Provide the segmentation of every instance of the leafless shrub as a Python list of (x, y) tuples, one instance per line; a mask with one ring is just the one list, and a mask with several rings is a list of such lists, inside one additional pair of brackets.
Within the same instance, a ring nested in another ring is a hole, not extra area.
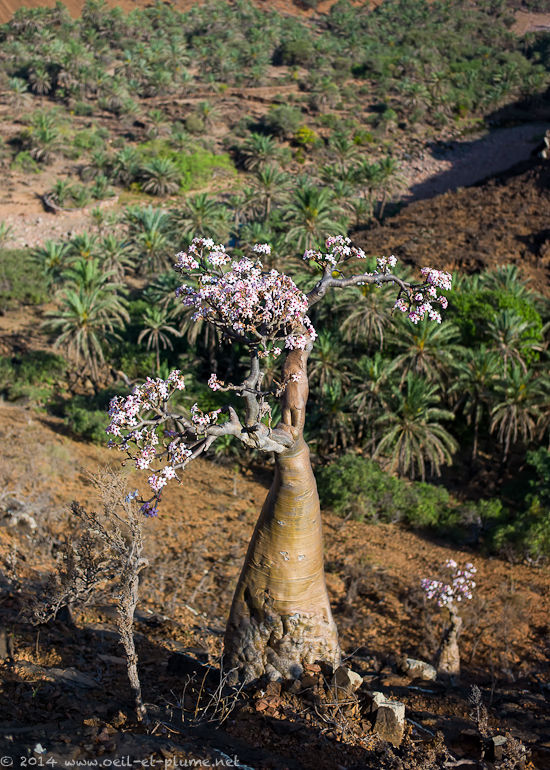
[(35, 622), (45, 622), (55, 616), (61, 607), (73, 604), (84, 604), (101, 592), (106, 590), (117, 599), (117, 624), (121, 642), (125, 651), (127, 662), (127, 671), (136, 706), (139, 721), (147, 719), (147, 712), (142, 699), (133, 631), (134, 616), (139, 594), (139, 574), (148, 563), (143, 554), (142, 518), (135, 503), (126, 489), (121, 475), (110, 471), (103, 471), (91, 478), (100, 496), (102, 512), (89, 511), (75, 501), (71, 505), (72, 514), (79, 520), (82, 530), (79, 537), (66, 539), (62, 564), (56, 575), (51, 578), (43, 595), (39, 597), (34, 608)]
[(243, 691), (244, 683), (237, 688), (232, 687), (228, 684), (233, 671), (224, 671), (220, 660), (219, 676), (215, 682), (212, 681), (217, 671), (214, 667), (205, 665), (204, 672), (197, 672), (187, 676), (181, 695), (175, 698), (175, 702), (171, 705), (176, 707), (181, 716), (181, 722), (188, 726), (196, 726), (209, 723), (223, 724), (235, 708)]
[(468, 699), (471, 709), (469, 713), (470, 718), (473, 720), (481, 736), (488, 737), (489, 733), (488, 726), (488, 712), (483, 702), (481, 690), (477, 685), (472, 685)]
[(528, 759), (529, 753), (521, 741), (514, 738), (510, 733), (506, 733), (506, 742), (504, 750), (504, 759), (495, 766), (500, 770), (522, 770), (526, 767), (526, 763)]

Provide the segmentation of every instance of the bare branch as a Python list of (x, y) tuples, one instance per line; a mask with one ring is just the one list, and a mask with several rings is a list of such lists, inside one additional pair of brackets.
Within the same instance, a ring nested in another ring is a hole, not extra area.
[(370, 285), (374, 284), (393, 283), (399, 286), (402, 291), (407, 293), (412, 290), (418, 289), (425, 285), (424, 283), (414, 284), (404, 281), (398, 277), (390, 273), (363, 273), (341, 278), (334, 278), (330, 270), (325, 270), (322, 278), (311, 291), (307, 294), (308, 302), (310, 307), (323, 298), (329, 288), (345, 288), (352, 286), (368, 284)]

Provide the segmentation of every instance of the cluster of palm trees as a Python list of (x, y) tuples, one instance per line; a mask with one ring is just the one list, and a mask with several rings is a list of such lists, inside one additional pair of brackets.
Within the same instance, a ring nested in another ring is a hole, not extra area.
[[(315, 322), (324, 329), (311, 355), (312, 402), (314, 407), (311, 437), (321, 454), (328, 456), (337, 450), (358, 447), (366, 454), (384, 461), (388, 468), (412, 479), (437, 475), (443, 465), (449, 465), (457, 451), (468, 464), (478, 464), (481, 458), (490, 456), (503, 463), (525, 456), (525, 451), (550, 435), (550, 378), (548, 374), (548, 339), (550, 305), (527, 288), (514, 266), (459, 281), (442, 325), (424, 321), (414, 326), (400, 317), (390, 318), (392, 299), (390, 292), (364, 287), (347, 298), (336, 296)], [(462, 311), (471, 298), (493, 303), (486, 318), (477, 319), (474, 336)]]
[[(486, 109), (513, 95), (542, 91), (546, 76), (533, 47), (519, 43), (508, 31), (506, 8), (496, 2), (472, 10), (467, 0), (441, 2), (431, 11), (424, 0), (389, 0), (373, 11), (367, 6), (355, 7), (342, 0), (315, 24), (260, 9), (243, 0), (233, 5), (214, 1), (183, 14), (166, 5), (157, 4), (125, 15), (118, 9), (110, 9), (100, 0), (86, 0), (81, 18), (73, 21), (61, 4), (53, 9), (20, 9), (2, 31), (3, 56), (0, 65), (6, 71), (13, 97), (21, 101), (28, 92), (70, 104), (92, 102), (131, 123), (139, 112), (139, 99), (191, 91), (201, 85), (232, 84), (263, 84), (272, 64), (306, 69), (301, 83), (311, 108), (322, 113), (337, 106), (345, 98), (357, 106), (361, 103), (347, 92), (345, 84), (353, 75), (366, 80), (370, 97), (390, 106), (398, 120), (407, 122), (444, 120), (475, 110)], [(389, 109), (379, 112), (389, 124)]]
[[(498, 462), (509, 462), (549, 433), (550, 381), (547, 372), (547, 339), (550, 306), (524, 284), (515, 266), (459, 280), (443, 325), (423, 321), (416, 326), (392, 314), (394, 298), (390, 290), (364, 286), (337, 294), (315, 308), (314, 324), (321, 332), (311, 355), (311, 400), (310, 439), (320, 457), (329, 458), (343, 449), (357, 448), (403, 476), (422, 479), (437, 475), (458, 451), (468, 463), (478, 464), (483, 457), (498, 455)], [(45, 329), (55, 340), (98, 383), (106, 361), (117, 370), (121, 347), (132, 345), (136, 359), (153, 350), (157, 374), (170, 365), (193, 369), (199, 382), (213, 371), (234, 372), (242, 365), (239, 348), (223, 350), (220, 357), (216, 332), (206, 324), (192, 322), (191, 313), (173, 298), (178, 279), (170, 268), (174, 253), (182, 242), (181, 230), (215, 236), (233, 231), (227, 207), (203, 195), (190, 198), (182, 210), (129, 206), (110, 231), (76, 236), (66, 243), (47, 242), (34, 251), (35, 265), (55, 292), (57, 308), (49, 313)], [(280, 223), (293, 243), (308, 247), (311, 234), (308, 218), (314, 192), (305, 183), (290, 200)], [(305, 289), (315, 278), (304, 266), (299, 268), (288, 243), (289, 254), (274, 265), (290, 273)], [(334, 227), (332, 207), (322, 208), (318, 196), (315, 238)], [(274, 228), (269, 218), (239, 225), (239, 232), (256, 242), (263, 226), (272, 234)], [(263, 218), (267, 209), (264, 197), (253, 198)], [(267, 380), (277, 375), (277, 363), (271, 362)], [(273, 166), (257, 166), (260, 172)], [(284, 187), (274, 195), (285, 195)]]

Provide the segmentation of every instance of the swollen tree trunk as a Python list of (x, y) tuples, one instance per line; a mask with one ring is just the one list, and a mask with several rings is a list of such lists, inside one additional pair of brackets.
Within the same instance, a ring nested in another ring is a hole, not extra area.
[(299, 376), (298, 382), (290, 381), (283, 397), (281, 427), (294, 438), (294, 445), (276, 456), (276, 468), (273, 481), (254, 531), (235, 593), (225, 636), (224, 667), (230, 682), (242, 681), (249, 682), (265, 674), (272, 680), (298, 678), (303, 670), (303, 664), (323, 660), (335, 668), (341, 663), (336, 627), (332, 618), (324, 575), (322, 531), (319, 500), (307, 445), (302, 435), (308, 391), (306, 371), (307, 352), (293, 350), (286, 359), (284, 370), (285, 377)]
[(459, 635), (462, 627), (462, 620), (454, 606), (450, 604), (449, 608), (450, 616), (450, 623), (444, 634), (437, 656), (436, 667), (439, 675), (450, 677), (458, 677), (460, 674), (460, 656), (458, 642)]

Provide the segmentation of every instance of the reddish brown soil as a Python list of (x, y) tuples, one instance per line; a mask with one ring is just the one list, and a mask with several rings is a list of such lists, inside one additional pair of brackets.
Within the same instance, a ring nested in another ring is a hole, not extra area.
[(387, 220), (384, 226), (357, 233), (353, 239), (371, 254), (392, 254), (419, 265), (432, 264), (454, 270), (474, 272), (506, 263), (517, 264), (538, 290), (543, 291), (550, 286), (550, 225), (548, 215), (550, 208), (550, 161), (533, 159), (520, 164), (484, 183), (409, 204), (397, 215)]
[[(273, 10), (279, 13), (297, 16), (310, 16), (316, 13), (327, 13), (336, 0), (321, 0), (318, 4), (316, 10), (307, 7), (291, 0), (254, 0), (260, 8)], [(12, 17), (15, 11), (23, 5), (30, 8), (49, 7), (55, 7), (55, 0), (25, 0), (24, 4), (17, 0), (0, 0), (0, 23), (6, 22)], [(121, 8), (127, 12), (133, 10), (137, 7), (146, 7), (152, 4), (147, 0), (107, 0), (107, 5)], [(203, 4), (206, 0), (170, 0), (169, 4), (179, 11), (188, 11), (193, 5)], [(64, 4), (74, 18), (80, 16), (85, 0), (65, 0)], [(374, 8), (382, 0), (372, 0), (365, 2), (361, 0), (352, 0), (352, 5), (369, 5)]]
[[(35, 628), (23, 620), (25, 607), (54, 565), (59, 535), (72, 531), (66, 505), (73, 499), (94, 507), (95, 494), (86, 475), (107, 463), (118, 464), (118, 454), (72, 440), (55, 419), (18, 406), (0, 405), (0, 436), (3, 448), (1, 487), (32, 503), (29, 509), (37, 524), (36, 531), (5, 525), (0, 530), (0, 558), (17, 576), (16, 582), (6, 582), (0, 612), (0, 628), (10, 629), (13, 658), (1, 666), (0, 706), (6, 726), (0, 734), (13, 736), (7, 753), (16, 756), (38, 741), (60, 761), (72, 758), (116, 757), (126, 753), (144, 756), (212, 757), (215, 746), (257, 768), (386, 767), (387, 758), (364, 716), (365, 694), (356, 706), (332, 716), (316, 711), (308, 691), (299, 696), (275, 693), (272, 700), (254, 692), (241, 699), (217, 734), (205, 724), (196, 731), (179, 728), (160, 715), (164, 703), (174, 703), (181, 694), (186, 678), (166, 669), (172, 651), (205, 652), (215, 664), (220, 652), (224, 624), (236, 578), (269, 478), (198, 460), (185, 478), (185, 486), (168, 489), (160, 518), (145, 521), (149, 567), (144, 573), (137, 632), (145, 700), (152, 705), (154, 734), (147, 736), (133, 721), (121, 650), (116, 641), (113, 600), (103, 596), (76, 615), (77, 627), (71, 630), (59, 622)], [(328, 587), (348, 664), (365, 676), (366, 687), (406, 702), (410, 735), (400, 753), (407, 758), (433, 733), (441, 729), (454, 756), (475, 756), (476, 739), (467, 699), (470, 686), (477, 683), (489, 710), (489, 733), (510, 731), (533, 751), (534, 767), (543, 769), (550, 759), (546, 695), (550, 660), (549, 611), (550, 579), (547, 570), (460, 551), (392, 526), (345, 522), (325, 511), (325, 539)], [(398, 674), (397, 662), (403, 654), (429, 659), (434, 653), (443, 617), (425, 606), (418, 586), (422, 577), (436, 575), (443, 560), (473, 560), (478, 568), (478, 595), (464, 614), (462, 683), (454, 688), (412, 681)], [(59, 680), (57, 669), (73, 668), (96, 681), (87, 689), (75, 689)], [(141, 482), (132, 471), (127, 478), (129, 489)]]

